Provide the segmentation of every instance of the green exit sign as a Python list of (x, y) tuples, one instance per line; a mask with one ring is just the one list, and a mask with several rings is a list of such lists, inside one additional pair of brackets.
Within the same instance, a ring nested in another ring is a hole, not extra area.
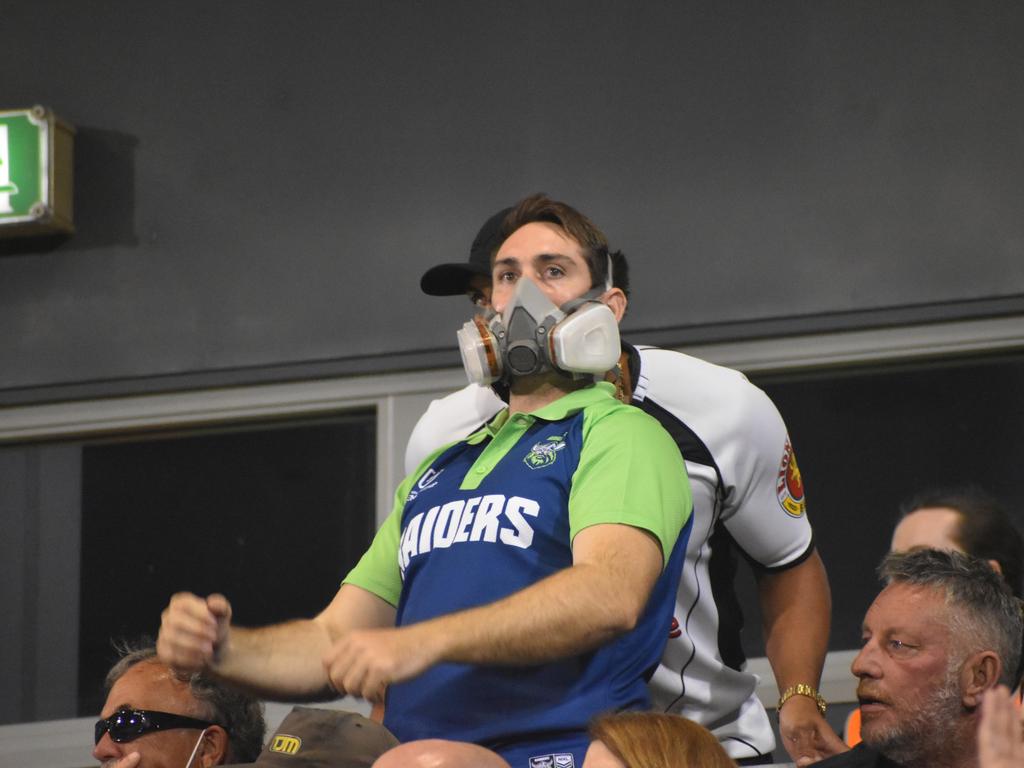
[(54, 116), (52, 112), (39, 106), (29, 109), (0, 111), (0, 237), (23, 236), (73, 231), (73, 213), (72, 174), (74, 129)]

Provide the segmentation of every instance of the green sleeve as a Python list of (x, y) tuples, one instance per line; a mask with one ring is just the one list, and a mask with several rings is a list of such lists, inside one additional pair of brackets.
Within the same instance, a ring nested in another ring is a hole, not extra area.
[(416, 481), (437, 456), (454, 443), (449, 443), (432, 452), (414, 472), (405, 478), (396, 489), (391, 512), (378, 530), (370, 546), (353, 569), (348, 574), (342, 582), (358, 586), (378, 596), (393, 606), (397, 606), (403, 584), (398, 564), (398, 556), (401, 532), (401, 519), (406, 499)]
[(401, 517), (405, 498), (411, 486), (409, 478), (398, 487), (392, 511), (378, 530), (370, 546), (353, 569), (348, 574), (342, 582), (360, 587), (376, 595), (393, 606), (397, 606), (402, 584), (397, 558), (400, 534)]
[(570, 535), (573, 539), (579, 531), (592, 525), (606, 523), (626, 524), (649, 531), (661, 544), (664, 563), (668, 560), (677, 538), (692, 513), (692, 498), (684, 464), (676, 443), (655, 419), (636, 407), (621, 405), (612, 409), (588, 409), (585, 415), (580, 461), (573, 478), (569, 501)]

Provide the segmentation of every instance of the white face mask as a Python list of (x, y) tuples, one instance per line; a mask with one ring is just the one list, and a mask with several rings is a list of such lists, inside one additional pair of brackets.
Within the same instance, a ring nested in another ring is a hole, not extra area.
[(596, 375), (611, 370), (620, 356), (620, 343), (617, 319), (610, 309), (598, 300), (602, 289), (595, 289), (557, 308), (529, 278), (517, 281), (513, 299), (500, 315), (493, 313), (475, 317), (458, 331), (460, 353), (470, 382), (486, 385), (495, 382), (555, 370), (570, 374)]

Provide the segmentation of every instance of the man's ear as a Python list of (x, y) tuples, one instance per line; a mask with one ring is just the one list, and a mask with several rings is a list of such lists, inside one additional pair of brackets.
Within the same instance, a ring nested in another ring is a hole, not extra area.
[(990, 566), (995, 572), (1001, 576), (1004, 576), (1003, 571), (1001, 566), (997, 560), (993, 559), (986, 560)]
[(972, 709), (980, 705), (983, 695), (985, 691), (996, 686), (1002, 673), (1002, 663), (998, 655), (993, 651), (981, 651), (973, 654), (967, 658), (961, 670), (960, 677), (962, 700), (964, 706)]
[(626, 311), (628, 302), (627, 298), (621, 289), (613, 287), (607, 291), (602, 295), (600, 300), (610, 308), (615, 316), (617, 321), (621, 323)]
[(229, 748), (229, 737), (225, 729), (217, 724), (207, 728), (193, 764), (202, 768), (210, 768), (226, 762)]

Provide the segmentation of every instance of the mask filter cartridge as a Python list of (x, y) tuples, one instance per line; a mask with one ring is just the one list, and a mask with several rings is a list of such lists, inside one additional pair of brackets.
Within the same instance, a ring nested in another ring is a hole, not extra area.
[(458, 334), (460, 352), (469, 381), (485, 385), (498, 381), (555, 370), (570, 374), (600, 374), (612, 368), (619, 358), (620, 346), (617, 321), (612, 311), (597, 299), (601, 291), (596, 290), (559, 308), (555, 306), (531, 280), (522, 279), (517, 282), (514, 298), (501, 315), (477, 316), (463, 325)]

